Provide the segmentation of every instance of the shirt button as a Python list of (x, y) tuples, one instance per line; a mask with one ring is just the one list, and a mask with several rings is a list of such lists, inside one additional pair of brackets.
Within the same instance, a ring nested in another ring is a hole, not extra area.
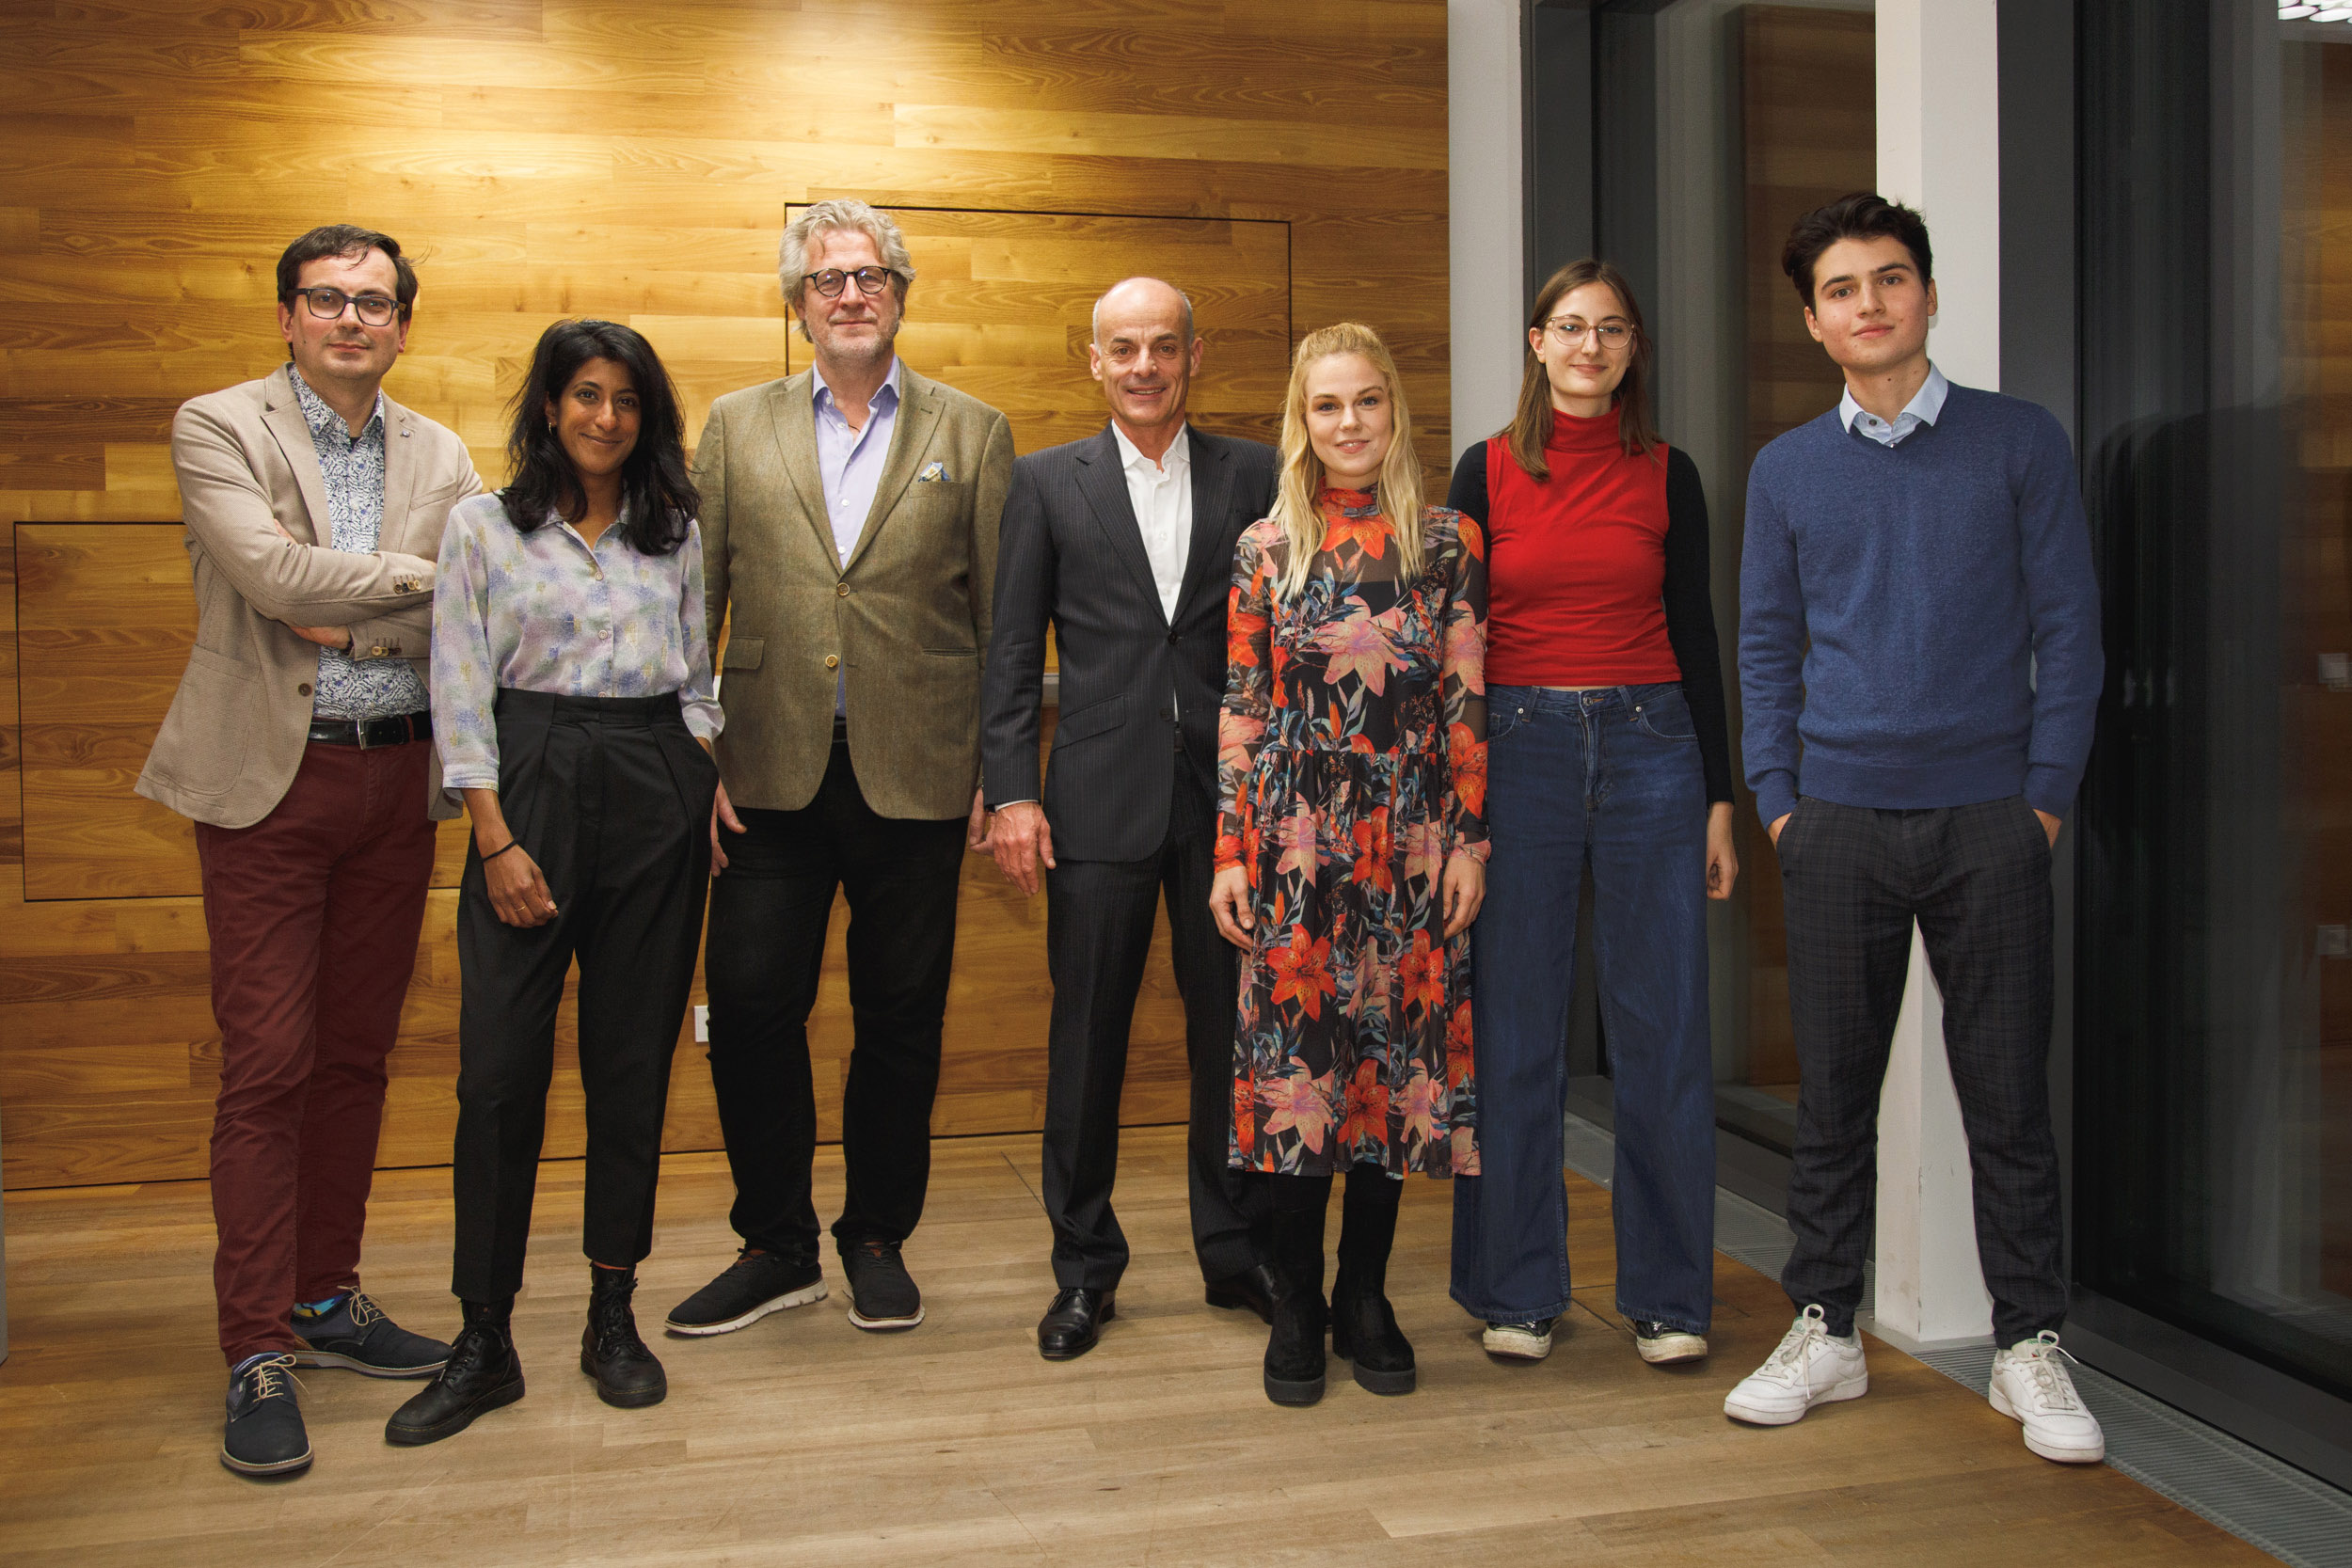
[(837, 656), (828, 654), (824, 660), (824, 667), (829, 670), (837, 669), (840, 661)]

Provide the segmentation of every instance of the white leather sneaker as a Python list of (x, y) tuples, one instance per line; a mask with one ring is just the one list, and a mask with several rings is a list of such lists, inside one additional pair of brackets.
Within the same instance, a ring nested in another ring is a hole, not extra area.
[(2082, 1401), (2063, 1362), (2057, 1333), (2047, 1330), (1994, 1354), (1988, 1397), (1994, 1409), (2022, 1423), (2026, 1446), (2037, 1455), (2060, 1463), (2097, 1463), (2105, 1458), (2103, 1429)]
[(1728, 1418), (1754, 1424), (1778, 1425), (1797, 1422), (1816, 1404), (1860, 1398), (1867, 1391), (1867, 1374), (1858, 1335), (1843, 1339), (1828, 1335), (1822, 1307), (1810, 1304), (1795, 1320), (1778, 1346), (1760, 1368), (1737, 1386), (1725, 1399), (1724, 1409)]

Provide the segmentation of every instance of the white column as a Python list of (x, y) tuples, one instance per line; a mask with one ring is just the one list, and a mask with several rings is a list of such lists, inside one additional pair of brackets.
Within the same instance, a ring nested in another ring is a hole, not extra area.
[(1449, 236), (1452, 456), (1510, 421), (1516, 403), (1522, 363), (1523, 245), (1520, 11), (1518, 0), (1448, 0)]
[[(2000, 385), (1998, 95), (1995, 0), (1878, 0), (1876, 10), (1876, 98), (1880, 194), (1919, 209), (1931, 229), (1939, 309), (1929, 349), (1937, 366), (1955, 382), (1992, 389)], [(1975, 1242), (1966, 1143), (1944, 1050), (1941, 1000), (1915, 930), (1909, 979), (1881, 1105), (1875, 1317), (1883, 1326), (1915, 1340), (1931, 1341), (1988, 1335), (1992, 1322)]]

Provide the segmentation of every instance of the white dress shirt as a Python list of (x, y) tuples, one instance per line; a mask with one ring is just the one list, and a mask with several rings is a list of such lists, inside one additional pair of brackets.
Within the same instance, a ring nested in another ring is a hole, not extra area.
[(1188, 430), (1181, 427), (1157, 465), (1144, 455), (1114, 420), (1112, 429), (1120, 454), (1131, 503), (1167, 620), (1172, 626), (1187, 562), (1193, 512)]
[(1842, 393), (1838, 410), (1840, 421), (1850, 433), (1857, 433), (1890, 449), (1899, 445), (1923, 424), (1935, 425), (1949, 388), (1949, 382), (1931, 361), (1928, 376), (1922, 387), (1891, 424), (1864, 410), (1853, 397), (1850, 388)]

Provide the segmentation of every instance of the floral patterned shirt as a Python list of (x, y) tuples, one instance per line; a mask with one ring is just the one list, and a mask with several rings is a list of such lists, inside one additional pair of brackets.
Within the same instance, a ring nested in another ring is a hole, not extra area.
[[(286, 367), (319, 461), (329, 515), (328, 548), (353, 554), (373, 554), (380, 543), (387, 456), (385, 399), (378, 390), (372, 416), (357, 437), (290, 363)], [(340, 649), (320, 649), (312, 710), (318, 718), (372, 719), (423, 711), (429, 706), (426, 689), (413, 664), (405, 658), (359, 660)]]
[(451, 799), (468, 787), (498, 788), (500, 780), (494, 708), (501, 687), (569, 695), (632, 698), (676, 691), (689, 731), (703, 740), (719, 735), (724, 721), (716, 699), (707, 637), (699, 530), (690, 521), (684, 542), (669, 556), (644, 556), (628, 543), (617, 522), (592, 546), (557, 515), (526, 535), (513, 527), (497, 492), (471, 496), (453, 510), (442, 538), (435, 593), (431, 667), (435, 738)]

